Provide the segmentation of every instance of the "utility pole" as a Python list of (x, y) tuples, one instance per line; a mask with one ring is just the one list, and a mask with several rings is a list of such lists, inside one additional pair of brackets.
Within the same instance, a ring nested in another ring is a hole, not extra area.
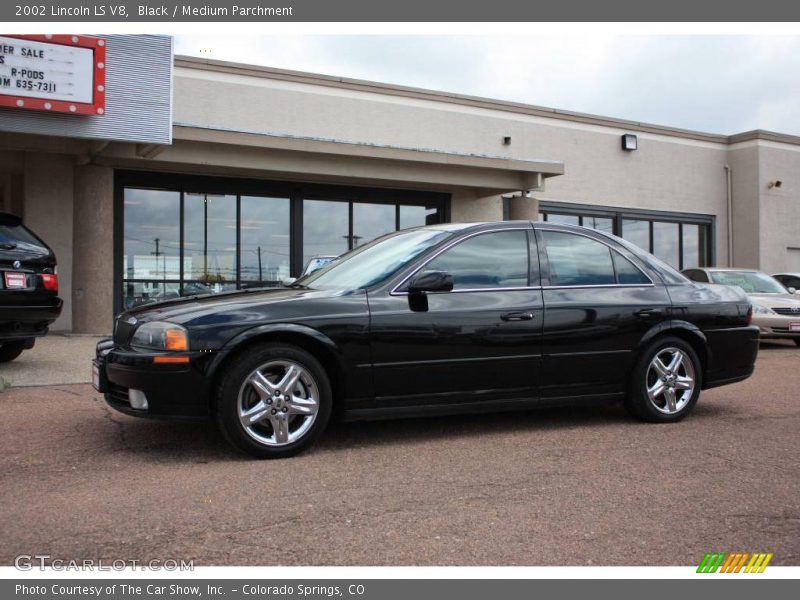
[[(166, 254), (159, 251), (160, 243), (160, 238), (154, 238), (155, 246), (155, 252), (151, 252), (151, 255), (154, 255), (156, 260), (156, 272), (157, 274), (159, 256)], [(165, 264), (166, 257), (164, 257), (162, 272), (162, 282), (165, 283), (166, 279), (166, 262)]]

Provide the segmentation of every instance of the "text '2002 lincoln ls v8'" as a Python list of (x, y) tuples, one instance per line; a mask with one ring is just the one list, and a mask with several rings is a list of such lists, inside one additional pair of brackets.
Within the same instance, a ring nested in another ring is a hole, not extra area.
[(691, 411), (703, 389), (743, 380), (752, 374), (758, 349), (758, 329), (750, 324), (753, 309), (744, 293), (736, 288), (693, 283), (662, 262), (622, 239), (584, 228), (535, 222), (437, 225), (395, 232), (358, 248), (287, 287), (203, 295), (138, 307), (118, 316), (113, 338), (99, 343), (93, 366), (95, 384), (112, 407), (129, 415), (169, 418), (213, 418), (227, 439), (236, 447), (259, 458), (287, 457), (307, 448), (323, 431), (333, 414), (348, 420), (506, 410), (577, 401), (622, 401), (632, 415), (651, 422), (677, 422)]

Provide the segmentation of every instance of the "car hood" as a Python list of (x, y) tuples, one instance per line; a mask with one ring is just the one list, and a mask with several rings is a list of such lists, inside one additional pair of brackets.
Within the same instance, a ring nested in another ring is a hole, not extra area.
[(124, 319), (132, 317), (138, 322), (159, 321), (168, 321), (178, 323), (184, 323), (201, 318), (205, 315), (242, 312), (257, 306), (261, 308), (270, 304), (286, 303), (306, 299), (320, 299), (344, 295), (350, 293), (342, 290), (314, 290), (302, 288), (279, 287), (242, 290), (188, 297), (149, 304), (134, 308), (120, 315)]
[(797, 295), (789, 294), (749, 294), (748, 296), (752, 301), (768, 308), (772, 308), (781, 307), (785, 308), (800, 307), (800, 299)]

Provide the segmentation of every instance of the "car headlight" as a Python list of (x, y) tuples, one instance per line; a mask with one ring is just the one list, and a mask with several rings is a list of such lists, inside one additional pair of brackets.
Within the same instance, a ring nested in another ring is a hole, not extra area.
[(186, 329), (179, 325), (165, 322), (148, 322), (140, 326), (135, 332), (130, 345), (145, 348), (152, 349), (178, 351), (185, 351), (189, 349), (188, 342), (188, 335)]
[(753, 309), (754, 314), (768, 315), (777, 314), (769, 308), (764, 306), (757, 303), (752, 303)]

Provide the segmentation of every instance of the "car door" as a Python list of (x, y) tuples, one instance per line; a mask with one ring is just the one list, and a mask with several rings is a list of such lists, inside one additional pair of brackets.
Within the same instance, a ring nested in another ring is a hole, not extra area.
[(429, 271), (444, 271), (452, 274), (454, 287), (450, 292), (428, 293), (422, 299), (408, 294), (406, 282), (389, 293), (369, 296), (371, 319), (370, 335), (377, 406), (403, 406), (417, 404), (483, 401), (493, 399), (531, 398), (536, 395), (541, 361), (542, 294), (538, 279), (538, 262), (532, 228), (517, 227), (466, 234), (420, 266), (414, 275)]
[(542, 274), (544, 313), (542, 345), (543, 363), (540, 388), (542, 399), (561, 397), (618, 395), (625, 392), (629, 372), (635, 358), (634, 351), (647, 331), (669, 317), (670, 299), (664, 286), (645, 273), (637, 258), (620, 246), (611, 246), (592, 234), (583, 234), (572, 231), (542, 228), (536, 230), (539, 245)]

